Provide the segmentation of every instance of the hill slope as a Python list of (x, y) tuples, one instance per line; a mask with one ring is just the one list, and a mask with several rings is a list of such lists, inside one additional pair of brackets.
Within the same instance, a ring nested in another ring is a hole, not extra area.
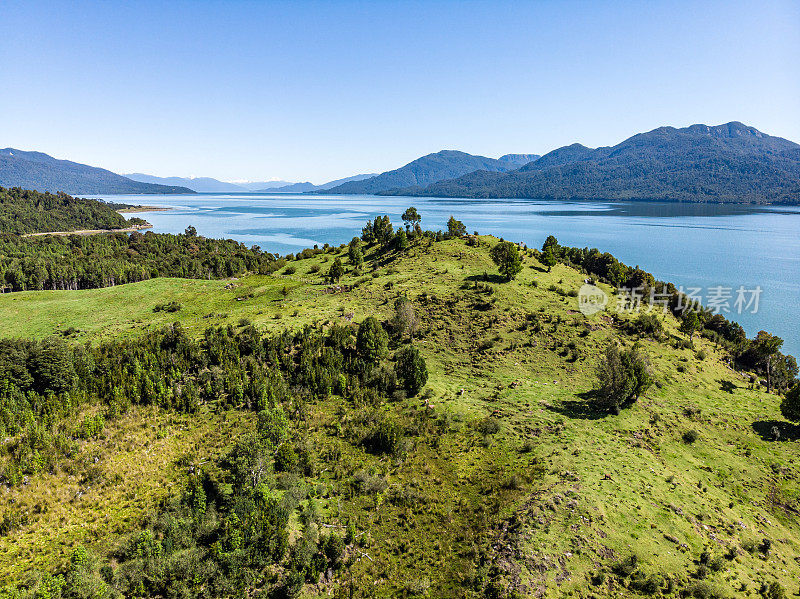
[(707, 202), (800, 203), (800, 167), (799, 146), (793, 142), (766, 134), (737, 122), (718, 126), (694, 125), (681, 129), (663, 127), (631, 137), (615, 146), (591, 149), (576, 144), (558, 149), (519, 169), (501, 176), (484, 172), (470, 173), (452, 180), (438, 182), (423, 188), (409, 188), (393, 191), (398, 194), (455, 197), (497, 197), (608, 200), (650, 200)]
[(0, 233), (26, 234), (43, 232), (70, 231), (85, 229), (116, 229), (125, 227), (127, 221), (111, 207), (103, 202), (91, 199), (75, 198), (65, 194), (57, 194), (43, 193), (15, 188), (7, 189), (0, 187)]
[[(574, 297), (587, 275), (562, 263), (547, 272), (528, 251), (517, 279), (501, 283), (489, 254), (498, 240), (483, 236), (475, 242), (416, 240), (400, 253), (365, 246), (365, 264), (355, 270), (344, 248), (305, 252), (277, 276), (248, 276), (229, 281), (164, 279), (83, 292), (24, 292), (0, 295), (0, 313), (9, 335), (47, 336), (75, 326), (69, 340), (83, 366), (84, 341), (119, 340), (96, 355), (112, 368), (113, 397), (89, 398), (60, 424), (8, 433), (0, 463), (7, 473), (31, 434), (40, 441), (25, 484), (10, 485), (0, 498), (0, 579), (27, 582), (36, 597), (36, 569), (64, 573), (69, 588), (123, 588), (140, 595), (242, 596), (242, 587), (221, 584), (245, 571), (247, 589), (303, 592), (303, 596), (543, 597), (753, 596), (775, 584), (793, 592), (800, 573), (798, 432), (781, 418), (778, 395), (766, 393), (729, 367), (724, 349), (698, 334), (691, 342), (671, 315), (655, 314), (663, 332), (636, 332), (634, 315), (603, 313), (583, 317)], [(602, 350), (610, 341), (641, 348), (656, 383), (635, 403), (616, 415), (594, 411), (590, 399)], [(390, 334), (390, 354), (410, 345), (402, 327), (412, 326), (430, 376), (420, 395), (394, 392), (396, 361), (386, 359), (369, 376), (358, 377), (350, 353), (364, 347), (351, 324), (374, 314)], [(253, 433), (266, 425), (289, 449), (264, 460)], [(254, 532), (280, 528), (286, 535), (267, 545), (258, 535), (260, 562), (249, 553)], [(338, 287), (327, 285), (322, 276), (337, 257), (347, 270)], [(264, 364), (279, 366), (283, 374), (265, 381), (254, 376)], [(14, 345), (0, 356), (24, 374)], [(175, 313), (153, 312), (152, 306), (174, 303), (181, 307)], [(204, 400), (180, 408), (193, 388)], [(405, 297), (411, 304), (396, 312), (395, 302)], [(184, 327), (157, 331), (174, 320)], [(378, 440), (396, 449), (376, 450)], [(129, 386), (136, 401), (125, 405)], [(252, 485), (252, 498), (239, 492)]]
[(505, 172), (516, 167), (513, 162), (499, 160), (452, 150), (444, 150), (417, 159), (396, 170), (388, 171), (362, 181), (346, 183), (332, 188), (328, 192), (336, 194), (366, 194), (377, 193), (402, 187), (421, 186), (456, 177), (478, 170)]
[(192, 193), (192, 190), (181, 186), (169, 186), (138, 182), (104, 169), (64, 160), (60, 160), (43, 153), (17, 150), (13, 148), (0, 149), (0, 186), (32, 189), (42, 192), (77, 194), (165, 194)]

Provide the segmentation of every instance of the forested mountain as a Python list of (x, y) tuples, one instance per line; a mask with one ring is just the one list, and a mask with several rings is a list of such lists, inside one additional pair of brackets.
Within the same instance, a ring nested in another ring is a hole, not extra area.
[(126, 220), (111, 207), (103, 202), (91, 199), (75, 198), (63, 193), (54, 194), (44, 193), (16, 188), (7, 189), (0, 187), (0, 233), (24, 234), (41, 232), (66, 231), (85, 229), (114, 229), (126, 227)]
[(513, 169), (516, 165), (510, 162), (474, 155), (452, 150), (445, 150), (421, 157), (396, 170), (386, 172), (362, 181), (345, 183), (328, 190), (332, 193), (345, 194), (354, 194), (377, 193), (402, 187), (425, 186), (435, 182), (454, 178), (478, 170), (503, 172)]
[(518, 166), (523, 166), (540, 158), (540, 155), (536, 154), (508, 154), (501, 156), (498, 160), (502, 162), (506, 162)]
[(245, 191), (254, 192), (258, 192), (264, 189), (271, 188), (281, 187), (293, 184), (295, 182), (280, 180), (271, 180), (269, 181), (258, 181), (254, 182), (250, 181), (246, 182), (236, 182), (235, 184), (241, 186)]
[(38, 152), (21, 151), (13, 148), (0, 149), (0, 186), (32, 189), (42, 192), (62, 192), (72, 194), (161, 194), (192, 193), (192, 190), (181, 186), (168, 186), (136, 181), (103, 169), (69, 161), (56, 159), (46, 154)]
[(455, 197), (496, 197), (605, 200), (647, 200), (707, 202), (797, 203), (800, 199), (800, 146), (788, 140), (771, 136), (737, 122), (718, 126), (696, 125), (681, 129), (663, 127), (634, 136), (615, 146), (592, 149), (576, 144), (558, 149), (515, 171), (502, 175), (484, 171), (468, 173), (458, 178), (418, 187), (393, 190), (397, 194)]
[(316, 190), (319, 187), (309, 182), (299, 182), (283, 186), (277, 187), (272, 187), (259, 190), (259, 192), (272, 193), (303, 193)]
[(227, 182), (208, 177), (159, 177), (142, 173), (131, 173), (123, 175), (133, 180), (141, 182), (171, 186), (179, 186), (186, 187), (194, 191), (199, 192), (221, 193), (228, 192), (245, 192), (249, 190), (237, 184)]
[(360, 181), (374, 177), (376, 173), (361, 174), (330, 181), (321, 185), (316, 185), (309, 182), (297, 183), (280, 186), (275, 186), (263, 189), (258, 191), (277, 193), (301, 193), (313, 191), (319, 191), (328, 190), (339, 185), (353, 181)]

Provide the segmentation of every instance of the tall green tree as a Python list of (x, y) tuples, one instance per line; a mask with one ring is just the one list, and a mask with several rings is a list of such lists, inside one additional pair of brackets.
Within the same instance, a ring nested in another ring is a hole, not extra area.
[(402, 219), (405, 224), (406, 229), (409, 233), (412, 229), (415, 230), (419, 226), (421, 221), (421, 217), (416, 208), (412, 206), (406, 209), (402, 215)]
[(784, 343), (783, 339), (764, 331), (759, 331), (753, 341), (753, 347), (760, 362), (764, 366), (767, 377), (767, 388), (768, 392), (772, 393), (772, 372), (774, 364), (779, 355), (779, 351)]
[(373, 228), (374, 238), (380, 245), (384, 246), (388, 244), (393, 238), (394, 233), (392, 225), (388, 215), (375, 217)]
[(550, 272), (553, 266), (557, 265), (557, 258), (555, 254), (554, 250), (551, 246), (547, 246), (541, 253), (539, 257), (539, 261), (548, 268), (548, 272)]
[(366, 362), (372, 364), (377, 364), (386, 353), (388, 346), (388, 336), (379, 321), (375, 317), (369, 316), (359, 326), (357, 334), (356, 345), (358, 356)]
[(328, 272), (328, 279), (333, 282), (338, 283), (342, 276), (344, 275), (345, 271), (340, 258), (336, 257)]
[(448, 230), (448, 236), (452, 238), (459, 237), (466, 235), (466, 228), (463, 222), (456, 219), (451, 215), (447, 222)]
[(557, 252), (560, 246), (556, 237), (552, 235), (549, 235), (543, 244), (542, 248), (542, 252), (545, 252), (549, 248), (556, 252)]
[(522, 269), (522, 261), (516, 244), (508, 241), (503, 241), (498, 243), (491, 249), (490, 254), (492, 259), (498, 266), (500, 273), (509, 281), (513, 279)]
[(697, 311), (691, 310), (684, 314), (680, 327), (681, 332), (688, 334), (691, 341), (694, 334), (701, 326)]
[(409, 396), (414, 396), (423, 388), (427, 381), (428, 377), (428, 372), (426, 362), (416, 347), (411, 344), (399, 350), (396, 356), (396, 372)]
[(399, 251), (403, 251), (409, 248), (409, 244), (408, 237), (405, 230), (399, 227), (394, 237), (393, 246)]
[(355, 236), (351, 241), (348, 246), (348, 257), (350, 264), (356, 267), (360, 266), (363, 262), (363, 254), (360, 248), (361, 241)]

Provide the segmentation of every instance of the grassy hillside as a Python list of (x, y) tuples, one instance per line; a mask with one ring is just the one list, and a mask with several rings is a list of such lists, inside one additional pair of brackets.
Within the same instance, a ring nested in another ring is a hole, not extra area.
[[(427, 360), (429, 379), (421, 395), (386, 401), (381, 408), (402, 423), (405, 450), (395, 455), (371, 454), (348, 436), (364, 409), (336, 394), (309, 401), (305, 423), (296, 423), (316, 452), (315, 472), (294, 474), (291, 485), (277, 472), (270, 484), (298, 495), (290, 520), (290, 545), (332, 530), (346, 534), (346, 568), (303, 587), (302, 596), (328, 595), (336, 588), (351, 596), (510, 597), (608, 597), (692, 593), (696, 596), (759, 596), (762, 585), (774, 583), (795, 594), (800, 578), (800, 540), (797, 436), (779, 414), (780, 397), (749, 386), (749, 378), (730, 369), (720, 348), (697, 336), (689, 348), (673, 316), (663, 316), (665, 334), (658, 339), (626, 333), (628, 317), (582, 316), (569, 292), (579, 289), (586, 275), (560, 264), (548, 272), (530, 255), (516, 280), (501, 283), (488, 251), (497, 240), (482, 236), (476, 248), (459, 239), (444, 241), (418, 240), (396, 257), (368, 253), (361, 274), (354, 275), (344, 252), (339, 253), (348, 272), (335, 288), (322, 281), (339, 249), (289, 263), (296, 272), (223, 281), (161, 279), (97, 290), (22, 292), (0, 296), (5, 335), (44, 338), (55, 333), (76, 344), (137, 336), (176, 320), (197, 338), (207, 326), (227, 323), (240, 330), (245, 317), (263, 332), (357, 322), (372, 314), (388, 324), (399, 296), (410, 298), (420, 329), (415, 344)], [(79, 543), (104, 562), (122, 542), (123, 534), (137, 531), (166, 495), (188, 485), (192, 465), (207, 464), (256, 424), (253, 412), (204, 404), (196, 414), (179, 414), (156, 407), (140, 407), (113, 421), (52, 472), (37, 474), (0, 495), (0, 521), (11, 522), (0, 537), (0, 579), (23, 581), (36, 569), (63, 569)], [(595, 411), (589, 399), (604, 346), (615, 338), (627, 347), (639, 340), (656, 384), (619, 416)], [(313, 503), (318, 523), (303, 524)], [(783, 432), (780, 441), (771, 440), (776, 423)], [(152, 310), (177, 302), (178, 311)], [(4, 461), (14, 439), (5, 439)]]

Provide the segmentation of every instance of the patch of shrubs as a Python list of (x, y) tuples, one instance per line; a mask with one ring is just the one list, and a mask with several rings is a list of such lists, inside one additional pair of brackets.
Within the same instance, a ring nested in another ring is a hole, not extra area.
[(162, 312), (173, 313), (178, 311), (182, 308), (181, 304), (176, 301), (172, 301), (164, 303), (158, 304), (153, 308), (153, 312)]
[(695, 430), (691, 429), (693, 430), (688, 430), (683, 433), (682, 437), (683, 441), (687, 444), (692, 444), (697, 441), (699, 437), (699, 433)]
[(500, 423), (497, 419), (491, 416), (489, 416), (474, 422), (474, 427), (476, 431), (485, 436), (496, 435), (501, 429)]

